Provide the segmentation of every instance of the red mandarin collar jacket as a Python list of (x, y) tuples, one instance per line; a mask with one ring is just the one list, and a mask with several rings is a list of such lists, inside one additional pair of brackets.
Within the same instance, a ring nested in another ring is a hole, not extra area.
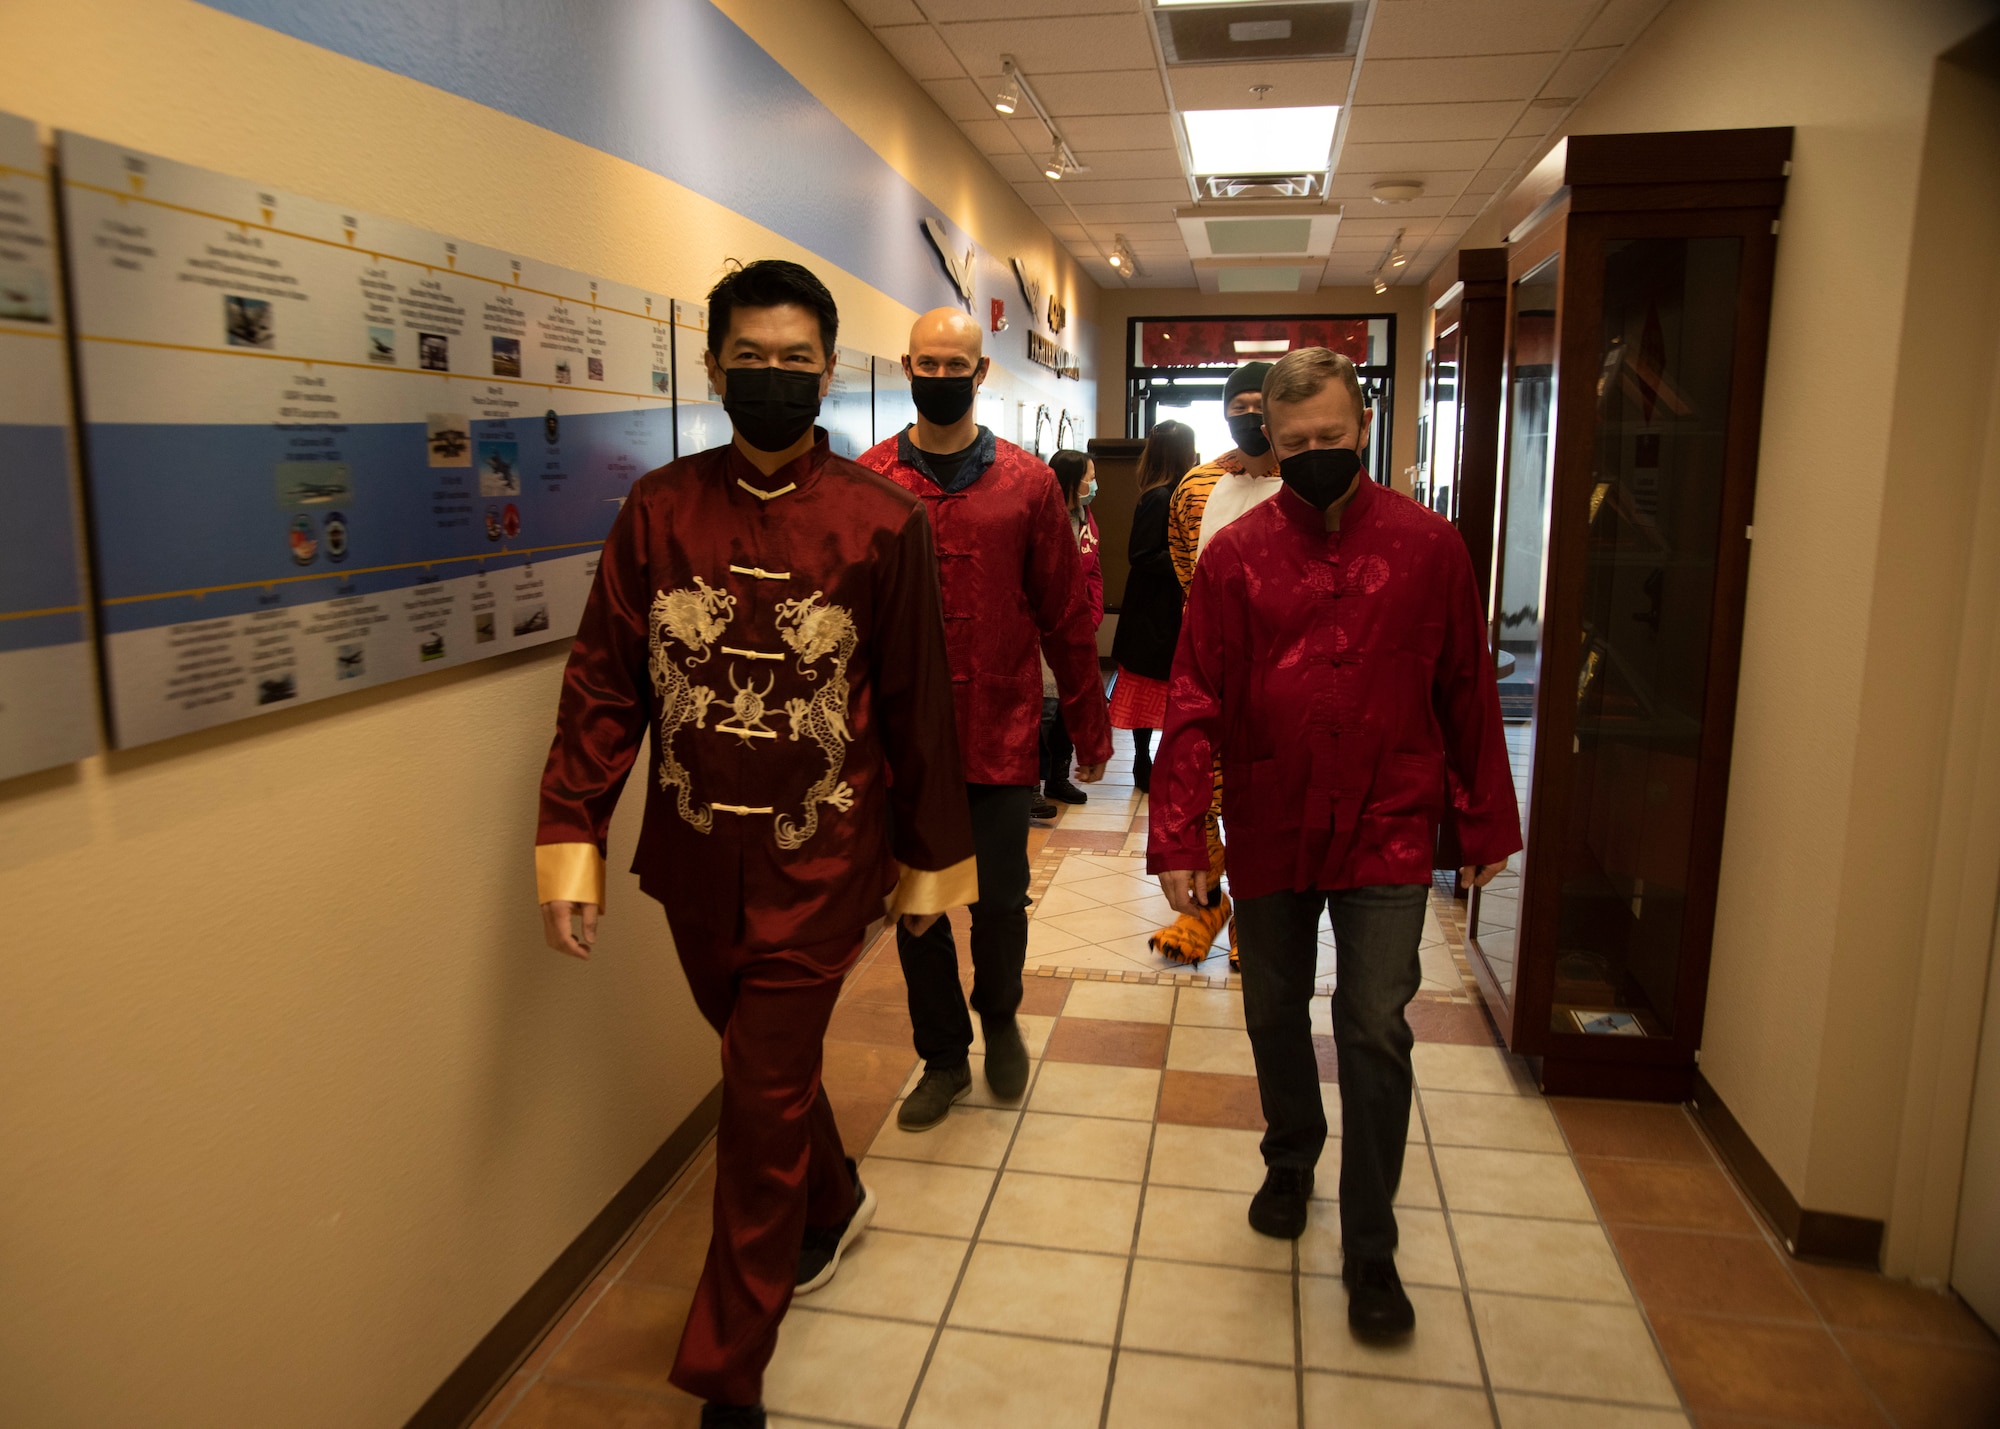
[(1276, 892), (1430, 882), (1437, 823), (1450, 807), (1466, 864), (1496, 863), (1523, 847), (1494, 674), (1466, 547), (1449, 522), (1418, 504), (1363, 477), (1336, 533), (1324, 530), (1323, 514), (1286, 488), (1214, 535), (1197, 565), (1169, 686), (1168, 713), (1152, 779), (1149, 868), (1153, 873), (1209, 867), (1202, 820), (1211, 798), (1213, 757), (1222, 761), (1231, 894), (1242, 899)]
[(1110, 756), (1109, 720), (1075, 535), (1054, 474), (1044, 462), (981, 428), (981, 446), (992, 443), (992, 464), (974, 479), (948, 492), (916, 465), (922, 454), (908, 444), (908, 430), (871, 448), (859, 461), (921, 499), (934, 532), (960, 752), (968, 782), (1030, 786), (1038, 782), (1042, 683), (1039, 653), (1054, 672), (1064, 720), (1082, 766), (1104, 763)]
[(608, 538), (564, 676), (557, 728), (541, 787), (537, 861), (539, 898), (602, 902), (606, 828), (646, 730), (653, 734), (645, 813), (633, 866), (645, 891), (665, 904), (671, 923), (763, 948), (793, 947), (856, 933), (886, 911), (931, 913), (977, 898), (972, 839), (951, 713), (951, 689), (929, 526), (916, 499), (854, 463), (832, 455), (823, 430), (809, 454), (766, 477), (731, 444), (672, 462), (635, 482)]

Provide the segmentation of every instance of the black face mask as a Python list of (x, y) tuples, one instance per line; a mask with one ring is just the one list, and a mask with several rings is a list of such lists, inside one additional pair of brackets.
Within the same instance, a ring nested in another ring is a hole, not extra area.
[(1358, 452), (1348, 448), (1319, 448), (1307, 450), (1281, 460), (1279, 464), (1279, 477), (1302, 499), (1322, 511), (1327, 510), (1353, 487), (1363, 468)]
[(723, 405), (738, 434), (755, 450), (778, 453), (789, 448), (811, 430), (820, 408), (819, 390), (822, 374), (775, 367), (726, 368)]
[(923, 418), (937, 426), (950, 426), (961, 420), (973, 405), (976, 389), (975, 375), (959, 376), (916, 376), (911, 379), (911, 394), (914, 405)]
[(1227, 417), (1227, 422), (1236, 447), (1246, 455), (1254, 458), (1264, 456), (1270, 450), (1270, 443), (1263, 430), (1262, 417), (1260, 413), (1244, 413)]

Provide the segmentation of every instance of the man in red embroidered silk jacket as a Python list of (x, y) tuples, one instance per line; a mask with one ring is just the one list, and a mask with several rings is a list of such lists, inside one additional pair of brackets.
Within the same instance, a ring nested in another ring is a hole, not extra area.
[(541, 795), (536, 864), (547, 939), (556, 950), (587, 958), (603, 901), (607, 825), (645, 734), (652, 735), (645, 815), (633, 866), (645, 891), (662, 902), (696, 1002), (721, 1035), (722, 1094), (712, 1240), (671, 1378), (709, 1403), (702, 1424), (762, 1424), (761, 1378), (790, 1298), (823, 1285), (874, 1209), (844, 1148), (820, 1078), (823, 1036), (841, 983), (871, 921), (889, 911), (920, 932), (977, 891), (929, 522), (908, 492), (832, 452), (814, 421), (831, 372), (838, 313), (824, 285), (799, 265), (769, 260), (728, 273), (710, 295), (708, 374), (735, 426), (732, 444), (683, 458), (635, 482), (611, 531), (568, 664)]
[[(983, 1022), (985, 1076), (996, 1095), (1009, 1100), (1024, 1091), (1030, 1062), (1016, 1023), (1027, 938), (1028, 838), (1031, 802), (1038, 782), (1042, 689), (1039, 651), (1054, 672), (1063, 719), (1078, 751), (1080, 781), (1098, 781), (1110, 752), (1109, 722), (1075, 536), (1055, 474), (1043, 462), (976, 423), (974, 399), (988, 372), (979, 324), (957, 309), (937, 309), (917, 320), (904, 360), (919, 421), (865, 453), (860, 461), (922, 499), (935, 535), (958, 735), (977, 850), (978, 900), (971, 908), (972, 1006)], [(951, 927), (942, 921), (923, 934), (900, 928), (898, 938), (917, 1050), (925, 1060), (925, 1075), (898, 1110), (899, 1125), (913, 1132), (937, 1125), (970, 1090), (972, 1033)]]
[(1266, 1181), (1249, 1208), (1254, 1229), (1290, 1239), (1304, 1232), (1315, 1167), (1327, 1136), (1310, 1020), (1321, 911), (1330, 913), (1338, 960), (1332, 1006), (1342, 1117), (1339, 1207), (1350, 1329), (1363, 1338), (1396, 1337), (1415, 1325), (1393, 1262), (1398, 1237), (1392, 1204), (1400, 1180), (1412, 1093), (1411, 1034), (1404, 1011), (1420, 984), (1419, 952), (1437, 824), (1450, 806), (1473, 885), (1486, 884), (1522, 846), (1491, 657), (1466, 546), (1446, 520), (1365, 477), (1359, 456), (1371, 421), (1349, 359), (1315, 347), (1286, 354), (1264, 379), (1263, 417), (1285, 487), (1211, 536), (1197, 564), (1169, 686), (1168, 712), (1153, 779), (1148, 863), (1175, 908), (1187, 913), (1212, 897), (1204, 826), (1217, 759), (1230, 842), (1227, 872), (1239, 929), (1245, 1012), (1265, 1118)]

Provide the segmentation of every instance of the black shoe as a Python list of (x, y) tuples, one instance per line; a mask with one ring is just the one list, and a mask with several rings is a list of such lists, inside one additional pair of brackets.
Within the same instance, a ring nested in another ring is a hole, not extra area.
[(968, 1095), (973, 1082), (969, 1063), (961, 1063), (958, 1067), (946, 1070), (928, 1069), (917, 1086), (906, 1097), (898, 1111), (897, 1123), (902, 1130), (912, 1132), (927, 1130), (941, 1123), (946, 1117), (952, 1104)]
[(1404, 1290), (1392, 1259), (1383, 1257), (1343, 1261), (1342, 1279), (1348, 1288), (1348, 1318), (1351, 1331), (1356, 1337), (1369, 1340), (1393, 1339), (1412, 1332), (1415, 1321), (1414, 1309)]
[(1273, 1166), (1268, 1168), (1263, 1185), (1253, 1198), (1248, 1217), (1251, 1227), (1261, 1234), (1275, 1238), (1296, 1240), (1302, 1234), (1307, 1225), (1308, 1203), (1314, 1184), (1314, 1172), (1308, 1168)]
[(1088, 795), (1067, 778), (1049, 781), (1045, 786), (1045, 798), (1066, 804), (1077, 805), (1087, 803)]
[(1004, 1022), (985, 1023), (985, 1077), (995, 1096), (1005, 1101), (1017, 1098), (1025, 1091), (1030, 1069), (1029, 1055), (1020, 1033), (1016, 1019), (1010, 1017)]
[(699, 1422), (702, 1429), (765, 1429), (767, 1422), (763, 1406), (734, 1406), (710, 1402), (703, 1405)]
[[(876, 1210), (876, 1197), (861, 1181), (854, 1160), (848, 1157), (846, 1164), (854, 1187), (856, 1205), (847, 1220), (836, 1226), (820, 1228), (808, 1227), (802, 1244), (795, 1286), (795, 1296), (808, 1294), (824, 1286), (833, 1278), (843, 1253), (868, 1226)], [(745, 1422), (762, 1423), (761, 1412), (757, 1420)]]
[(1152, 761), (1149, 754), (1142, 754), (1135, 757), (1133, 769), (1133, 779), (1135, 787), (1139, 793), (1149, 793), (1150, 777), (1152, 770)]
[(1030, 811), (1032, 820), (1044, 822), (1054, 821), (1059, 817), (1060, 809), (1058, 804), (1046, 797), (1036, 793), (1031, 802)]

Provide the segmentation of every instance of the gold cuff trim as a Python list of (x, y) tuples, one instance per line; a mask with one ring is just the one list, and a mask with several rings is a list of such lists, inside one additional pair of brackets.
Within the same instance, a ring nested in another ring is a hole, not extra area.
[(953, 907), (975, 903), (978, 897), (976, 859), (968, 858), (943, 870), (935, 871), (915, 869), (899, 863), (899, 881), (885, 901), (885, 909), (891, 917), (942, 913)]
[(748, 575), (758, 579), (783, 580), (791, 580), (791, 573), (767, 571), (760, 567), (744, 567), (732, 564), (728, 568), (731, 573)]
[(767, 660), (782, 661), (787, 657), (781, 652), (774, 653), (753, 651), (724, 645), (720, 647), (721, 653), (756, 660)]
[(713, 810), (746, 816), (764, 814), (771, 814), (775, 812), (774, 807), (768, 806), (757, 807), (732, 805), (716, 802), (712, 802), (710, 806)]
[(783, 487), (770, 491), (761, 490), (738, 478), (737, 484), (745, 490), (763, 501), (768, 502), (780, 496), (797, 490), (796, 483), (789, 483)]
[(538, 903), (560, 900), (582, 903), (595, 903), (601, 910), (605, 903), (605, 860), (592, 843), (556, 843), (536, 846), (535, 855)]

